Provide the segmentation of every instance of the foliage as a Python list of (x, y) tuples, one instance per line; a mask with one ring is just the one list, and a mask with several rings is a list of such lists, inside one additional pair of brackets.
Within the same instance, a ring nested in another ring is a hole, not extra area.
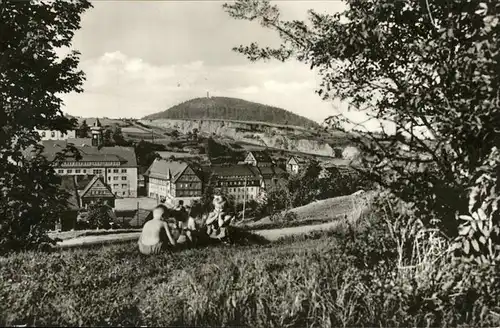
[(142, 140), (134, 145), (135, 152), (137, 159), (138, 165), (144, 167), (149, 167), (153, 163), (156, 158), (160, 158), (156, 151), (162, 151), (166, 150), (165, 146), (161, 144), (156, 144), (146, 141)]
[(83, 72), (78, 70), (78, 52), (74, 51), (62, 58), (56, 54), (57, 48), (70, 47), (74, 31), (80, 27), (80, 15), (92, 5), (87, 0), (69, 2), (57, 1), (48, 3), (31, 1), (1, 1), (0, 6), (0, 29), (2, 33), (0, 40), (0, 130), (0, 187), (2, 195), (0, 199), (0, 239), (1, 249), (31, 247), (46, 239), (46, 230), (59, 220), (65, 203), (64, 196), (57, 188), (59, 182), (50, 164), (43, 156), (37, 145), (41, 138), (34, 128), (56, 130), (64, 132), (75, 128), (76, 120), (65, 117), (61, 110), (61, 94), (82, 91), (81, 87), (84, 77)]
[(289, 124), (302, 127), (317, 128), (318, 124), (311, 120), (280, 108), (265, 105), (247, 101), (241, 99), (224, 97), (212, 97), (210, 98), (195, 98), (174, 106), (164, 111), (147, 116), (143, 119), (188, 119), (195, 120), (212, 119), (235, 120), (244, 121), (265, 122), (277, 124)]
[(116, 146), (130, 146), (129, 142), (126, 141), (123, 135), (121, 128), (117, 125), (113, 127), (112, 136), (113, 141)]
[(500, 184), (498, 179), (500, 159), (498, 148), (494, 147), (489, 157), (485, 161), (482, 166), (478, 168), (476, 174), (474, 175), (475, 183), (471, 188), (469, 196), (469, 211), (470, 215), (460, 215), (459, 218), (462, 222), (459, 226), (459, 235), (455, 241), (455, 247), (464, 253), (470, 260), (474, 260), (479, 263), (493, 263), (500, 260), (500, 214), (499, 210), (500, 196)]
[(210, 175), (205, 186), (203, 188), (203, 192), (202, 196), (200, 200), (202, 207), (204, 213), (209, 213), (212, 209), (212, 203), (216, 185), (216, 178), (214, 174), (210, 172)]
[(87, 123), (86, 120), (83, 120), (78, 129), (77, 132), (78, 137), (83, 138), (88, 138), (90, 133), (90, 128)]
[(289, 190), (286, 186), (278, 185), (273, 187), (267, 192), (265, 204), (262, 205), (261, 210), (261, 215), (273, 215), (280, 212), (284, 209), (288, 209), (292, 207), (292, 196)]
[(111, 208), (107, 205), (99, 201), (95, 203), (90, 204), (88, 210), (86, 219), (89, 225), (89, 228), (94, 229), (107, 229), (111, 228), (112, 218), (110, 214)]
[(321, 193), (320, 186), (319, 176), (321, 171), (321, 167), (316, 160), (312, 160), (303, 172), (301, 172), (299, 176), (294, 176), (290, 177), (288, 185), (289, 190), (292, 195), (292, 203), (294, 207), (303, 205), (309, 203), (318, 198), (320, 191)]
[[(309, 11), (309, 24), (299, 21), (282, 21), (277, 6), (265, 1), (239, 0), (224, 7), (233, 18), (259, 22), (265, 27), (277, 31), (284, 43), (277, 49), (261, 48), (255, 43), (234, 49), (253, 60), (275, 58), (279, 60), (298, 59), (319, 72), (323, 82), (317, 93), (325, 99), (340, 98), (350, 102), (351, 108), (361, 111), (385, 124), (378, 132), (364, 131), (363, 127), (358, 127), (358, 136), (354, 140), (364, 155), (362, 162), (362, 173), (386, 187), (404, 200), (415, 204), (418, 214), (427, 226), (432, 222), (449, 235), (457, 235), (455, 212), (467, 213), (467, 189), (472, 183), (472, 175), (489, 155), (493, 146), (498, 145), (500, 114), (498, 101), (499, 61), (500, 3), (488, 0), (454, 1), (406, 1), (384, 0), (371, 1), (349, 0), (345, 11), (329, 15)], [(333, 127), (342, 129), (348, 121), (346, 117), (337, 116), (330, 119)]]

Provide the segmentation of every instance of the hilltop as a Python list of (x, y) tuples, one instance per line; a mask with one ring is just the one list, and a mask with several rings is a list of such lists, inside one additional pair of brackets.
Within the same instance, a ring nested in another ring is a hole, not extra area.
[(145, 120), (168, 119), (181, 119), (196, 120), (205, 119), (232, 120), (256, 122), (265, 122), (282, 125), (288, 125), (309, 128), (318, 128), (319, 124), (309, 119), (293, 113), (284, 109), (244, 100), (236, 98), (222, 97), (212, 97), (208, 98), (197, 98), (189, 100), (174, 106), (162, 112), (149, 115), (143, 118)]

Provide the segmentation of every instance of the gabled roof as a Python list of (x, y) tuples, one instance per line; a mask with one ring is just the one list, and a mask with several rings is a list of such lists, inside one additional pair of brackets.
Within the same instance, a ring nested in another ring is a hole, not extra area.
[(296, 156), (292, 156), (288, 159), (287, 163), (291, 161), (293, 158), (297, 163), (299, 165), (304, 165), (308, 164), (309, 161), (307, 159), (300, 157)]
[(254, 158), (255, 158), (257, 162), (261, 162), (272, 163), (272, 160), (270, 156), (267, 151), (263, 150), (258, 150), (254, 151), (249, 151), (247, 155), (250, 154), (252, 154)]
[(144, 175), (155, 178), (164, 179), (170, 179), (173, 183), (179, 178), (189, 165), (187, 163), (178, 161), (172, 161), (164, 159), (156, 159), (151, 165)]
[[(120, 162), (120, 166), (137, 167), (137, 161), (134, 149), (133, 147), (123, 147), (119, 146), (109, 147), (102, 147), (100, 148), (92, 146), (88, 143), (76, 144), (81, 140), (88, 140), (80, 138), (79, 139), (57, 140), (48, 140), (42, 141), (42, 145), (45, 147), (43, 153), (49, 161), (53, 160), (58, 152), (60, 152), (66, 148), (67, 144), (73, 143), (74, 147), (78, 150), (82, 158), (80, 161), (92, 161), (115, 162)], [(74, 157), (68, 157), (67, 162), (78, 162)]]
[(108, 185), (104, 182), (100, 176), (96, 175), (95, 175), (82, 192), (81, 191), (80, 197), (82, 198), (87, 196), (87, 194), (92, 187), (97, 183), (100, 182), (109, 193), (107, 196), (111, 196), (115, 197), (115, 196)]

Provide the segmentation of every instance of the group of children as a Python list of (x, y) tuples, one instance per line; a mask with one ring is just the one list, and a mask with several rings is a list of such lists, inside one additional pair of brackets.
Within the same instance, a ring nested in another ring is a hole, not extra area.
[(162, 204), (158, 205), (153, 211), (153, 219), (145, 223), (140, 237), (138, 243), (140, 252), (144, 254), (156, 254), (168, 248), (177, 244), (183, 239), (189, 244), (196, 244), (199, 238), (207, 237), (224, 241), (229, 238), (227, 228), (234, 216), (231, 213), (226, 201), (223, 196), (215, 193), (212, 204), (212, 211), (207, 215), (203, 215), (201, 204), (185, 207), (181, 200), (176, 208), (170, 209)]

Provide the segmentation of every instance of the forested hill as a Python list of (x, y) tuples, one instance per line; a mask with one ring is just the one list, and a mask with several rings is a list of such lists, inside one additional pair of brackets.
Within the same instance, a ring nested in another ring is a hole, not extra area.
[(266, 122), (276, 124), (298, 126), (308, 128), (319, 127), (318, 123), (283, 109), (236, 98), (222, 97), (213, 97), (209, 98), (195, 98), (174, 106), (164, 111), (146, 116), (144, 119), (213, 119), (234, 120), (260, 122)]

